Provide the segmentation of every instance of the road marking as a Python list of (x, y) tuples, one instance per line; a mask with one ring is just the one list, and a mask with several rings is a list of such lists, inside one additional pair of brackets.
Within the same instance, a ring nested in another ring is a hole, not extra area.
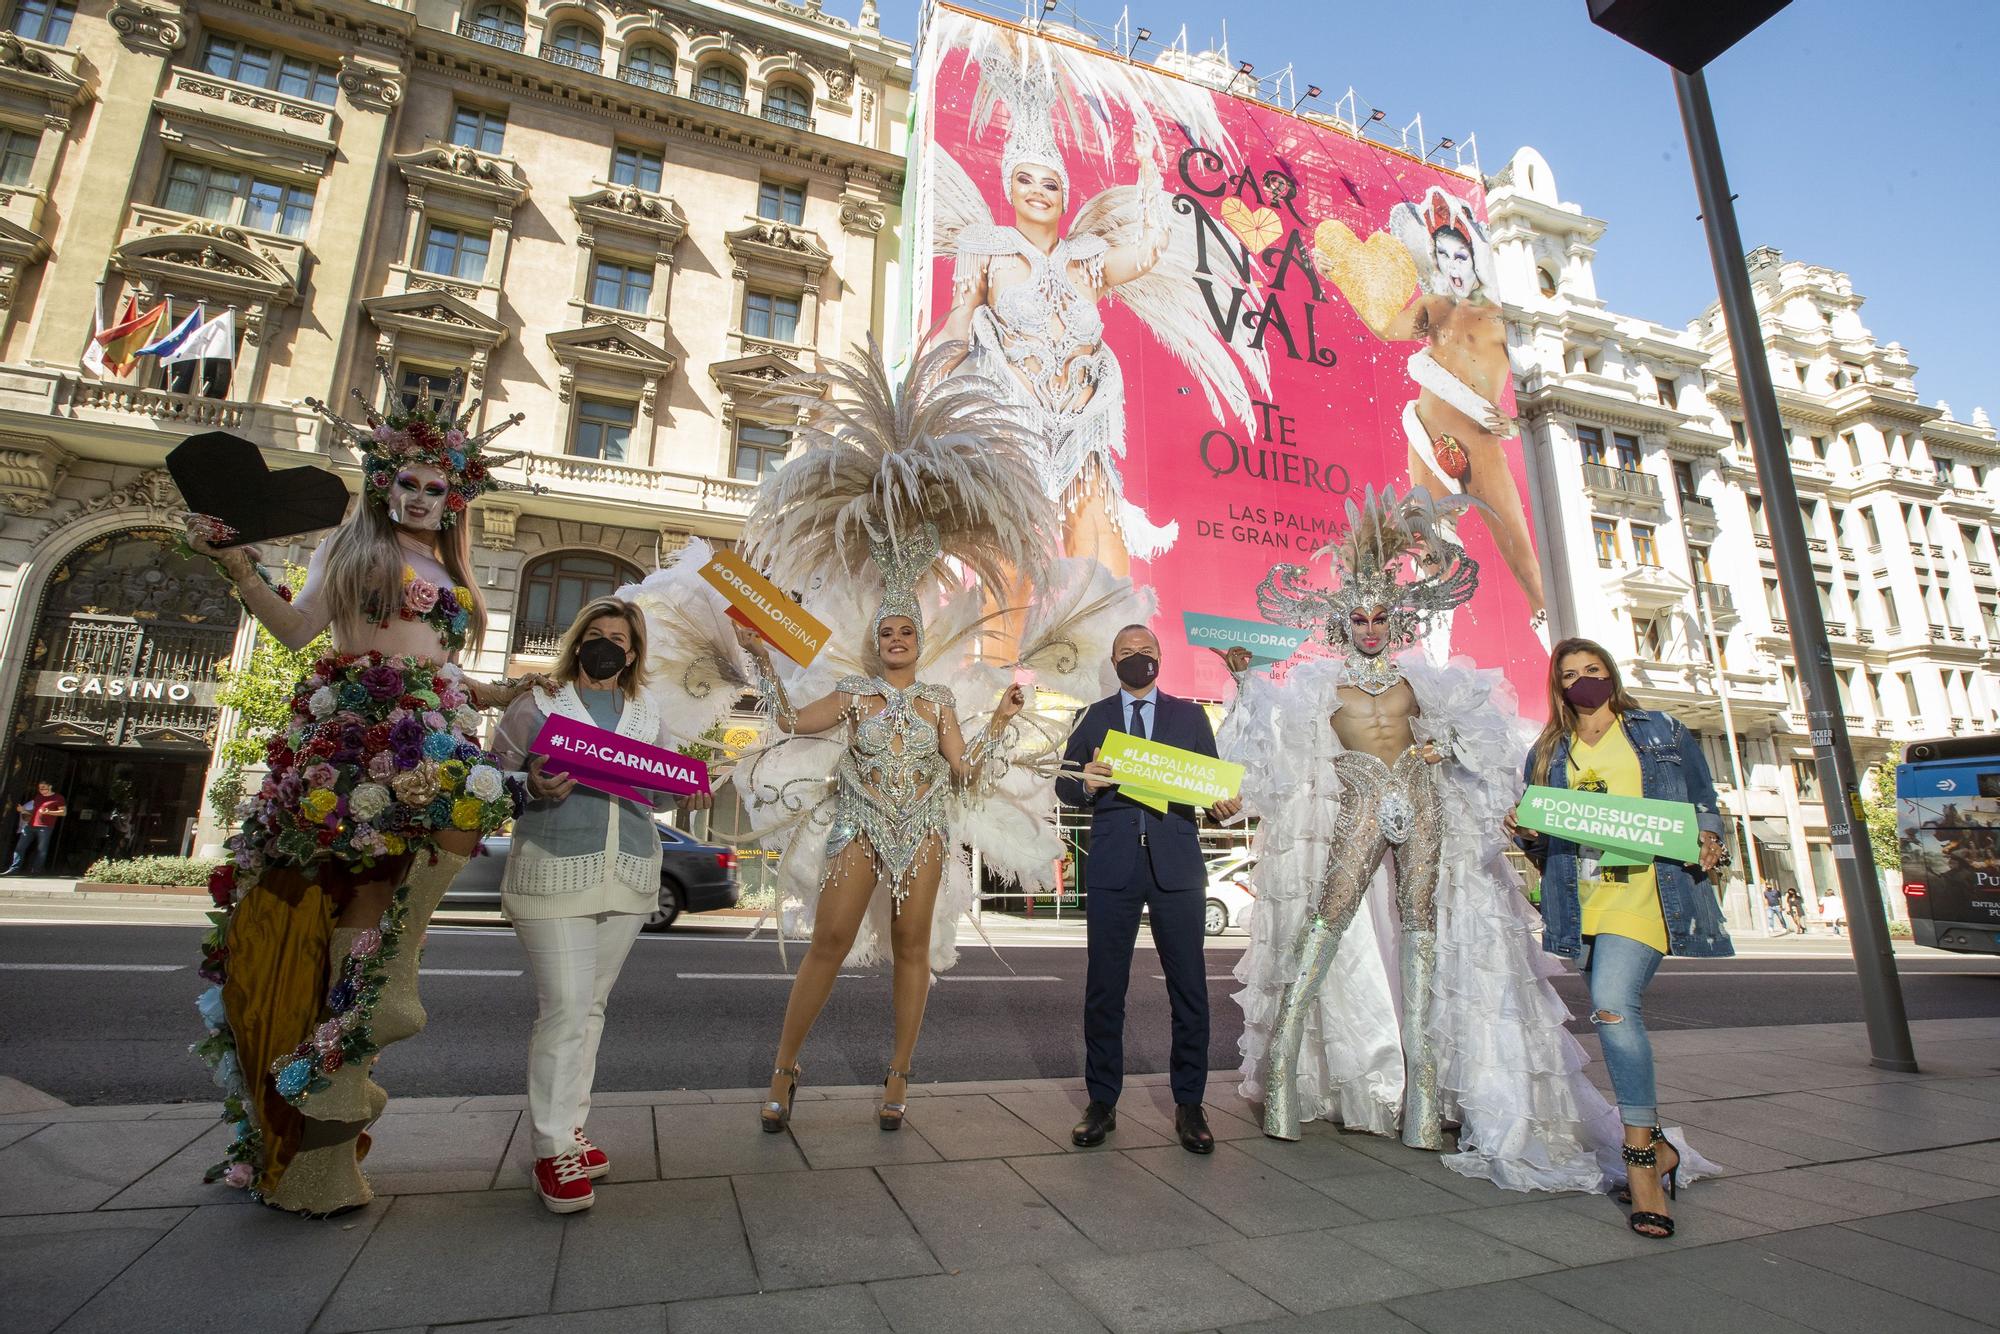
[(938, 980), (949, 982), (998, 982), (1002, 983), (1021, 982), (1060, 982), (1062, 978), (1052, 975), (961, 975), (952, 973), (940, 974)]
[(523, 975), (522, 970), (486, 969), (420, 968), (421, 975), (426, 976), (500, 977), (519, 977)]
[(93, 972), (97, 971), (162, 973), (182, 970), (187, 965), (169, 964), (54, 963), (24, 963), (0, 963), (0, 970), (11, 971), (56, 971)]
[[(679, 980), (727, 980), (790, 981), (793, 975), (789, 973), (696, 973), (680, 972), (675, 975)], [(836, 975), (841, 978), (858, 978), (870, 976), (866, 974), (843, 974)]]
[[(1233, 974), (1206, 974), (1206, 981), (1234, 981), (1239, 980)], [(1164, 974), (1151, 974), (1154, 980), (1166, 980)]]

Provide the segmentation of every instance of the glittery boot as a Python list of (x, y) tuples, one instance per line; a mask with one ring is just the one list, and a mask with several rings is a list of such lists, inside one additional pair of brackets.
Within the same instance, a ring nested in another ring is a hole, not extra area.
[(427, 1017), (418, 997), (418, 971), (421, 945), (426, 928), (446, 889), (469, 860), (466, 856), (439, 851), (428, 865), (420, 858), (403, 883), (407, 892), (404, 923), (396, 955), (385, 967), (383, 986), (371, 1017), (371, 1032), (378, 1049), (416, 1035), (424, 1028)]
[[(357, 1061), (327, 1075), (328, 1086), (305, 1096), (298, 1105), (301, 1114), (311, 1119), (335, 1122), (373, 1121), (387, 1095), (368, 1078), (369, 1062)], [(335, 928), (331, 938), (328, 987), (339, 979), (353, 942), (363, 933), (363, 928)]]
[(1405, 1059), (1405, 1081), (1401, 1139), (1409, 1147), (1439, 1151), (1447, 1146), (1440, 1128), (1441, 1116), (1436, 1051), (1429, 1031), (1437, 963), (1435, 930), (1405, 930), (1402, 935), (1400, 966), (1402, 1001), (1402, 1037)]
[(1296, 1080), (1297, 1066), (1305, 1028), (1336, 953), (1343, 928), (1335, 928), (1315, 914), (1302, 936), (1298, 954), (1298, 972), (1282, 993), (1278, 1022), (1272, 1038), (1265, 1081), (1263, 1127), (1265, 1135), (1284, 1140), (1301, 1139)]
[(320, 1216), (342, 1212), (367, 1204), (374, 1195), (360, 1169), (357, 1140), (370, 1123), (379, 1117), (388, 1100), (385, 1092), (372, 1083), (366, 1083), (364, 1118), (356, 1121), (334, 1121), (308, 1117), (301, 1145), (293, 1157), (268, 1202), (288, 1211)]

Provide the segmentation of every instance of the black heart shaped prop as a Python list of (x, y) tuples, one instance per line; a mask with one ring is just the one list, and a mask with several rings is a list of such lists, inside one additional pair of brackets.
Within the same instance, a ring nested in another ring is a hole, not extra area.
[(339, 525), (350, 497), (345, 485), (336, 474), (314, 466), (301, 466), (271, 471), (255, 443), (225, 431), (210, 431), (187, 437), (167, 455), (166, 466), (190, 511), (220, 520), (235, 532), (233, 537), (213, 545), (225, 547), (286, 538)]

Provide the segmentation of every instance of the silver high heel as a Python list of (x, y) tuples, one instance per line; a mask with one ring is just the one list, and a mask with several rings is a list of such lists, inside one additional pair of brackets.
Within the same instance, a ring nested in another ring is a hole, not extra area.
[[(890, 1102), (885, 1100), (878, 1109), (878, 1125), (882, 1131), (891, 1132), (899, 1130), (903, 1124), (907, 1108), (907, 1101)], [(886, 1074), (884, 1084), (886, 1093), (889, 1080), (896, 1077), (902, 1077), (906, 1082), (906, 1086), (913, 1076), (910, 1072), (890, 1068)]]
[(763, 1104), (760, 1114), (760, 1124), (765, 1132), (774, 1134), (784, 1132), (788, 1126), (802, 1072), (800, 1066), (776, 1067), (773, 1072), (774, 1076), (789, 1077), (789, 1090), (785, 1101), (768, 1101)]

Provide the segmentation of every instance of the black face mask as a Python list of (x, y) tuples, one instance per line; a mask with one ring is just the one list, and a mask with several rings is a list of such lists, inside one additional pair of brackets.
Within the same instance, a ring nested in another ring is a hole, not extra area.
[(1607, 677), (1579, 677), (1563, 690), (1564, 697), (1569, 704), (1580, 712), (1591, 712), (1610, 701), (1615, 693), (1615, 687)]
[(580, 668), (588, 678), (601, 681), (616, 677), (627, 664), (627, 651), (611, 640), (600, 638), (584, 642), (578, 646), (577, 657)]
[(1134, 690), (1142, 689), (1150, 685), (1158, 675), (1159, 660), (1150, 654), (1138, 653), (1123, 658), (1115, 664), (1115, 673), (1123, 685)]

